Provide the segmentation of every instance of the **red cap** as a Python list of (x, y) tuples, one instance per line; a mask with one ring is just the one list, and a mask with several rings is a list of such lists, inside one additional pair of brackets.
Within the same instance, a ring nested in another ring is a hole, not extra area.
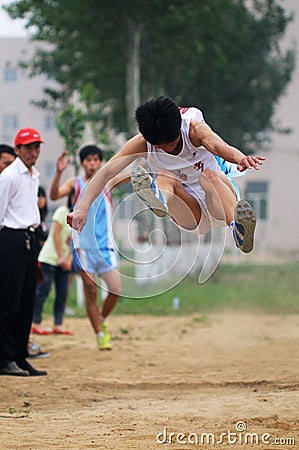
[(40, 133), (36, 130), (32, 128), (24, 128), (19, 130), (15, 137), (14, 144), (15, 146), (22, 145), (27, 145), (36, 142), (43, 143)]

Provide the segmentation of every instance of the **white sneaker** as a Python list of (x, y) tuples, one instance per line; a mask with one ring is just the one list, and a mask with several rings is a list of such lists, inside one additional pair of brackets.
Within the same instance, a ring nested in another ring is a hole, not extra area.
[(149, 209), (151, 209), (154, 214), (160, 217), (165, 217), (168, 213), (168, 208), (163, 196), (163, 195), (155, 183), (154, 179), (150, 175), (143, 167), (137, 165), (132, 167), (131, 174), (131, 182), (133, 189)]

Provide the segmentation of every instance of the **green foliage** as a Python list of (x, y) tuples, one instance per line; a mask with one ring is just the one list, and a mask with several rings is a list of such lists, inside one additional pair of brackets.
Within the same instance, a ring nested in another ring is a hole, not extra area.
[[(128, 106), (132, 101), (132, 84), (128, 78), (135, 57), (140, 66), (141, 80), (139, 88), (142, 100), (154, 95), (164, 94), (174, 98), (180, 105), (193, 105), (203, 109), (207, 122), (226, 139), (234, 145), (250, 149), (264, 139), (267, 131), (277, 128), (272, 119), (275, 106), (285, 90), (294, 68), (294, 49), (281, 50), (279, 43), (291, 18), (287, 16), (279, 0), (253, 0), (249, 9), (245, 0), (183, 0), (159, 0), (129, 1), (87, 0), (78, 3), (71, 0), (18, 0), (6, 8), (12, 18), (25, 18), (35, 40), (48, 44), (38, 51), (29, 65), (32, 74), (45, 73), (62, 87), (55, 92), (48, 92), (54, 101), (63, 105), (75, 90), (82, 94), (87, 86), (92, 86), (93, 104), (112, 106), (110, 117), (113, 126), (126, 130), (132, 118)], [(134, 43), (139, 35), (141, 44), (138, 56), (134, 53)]]
[(79, 168), (76, 157), (78, 149), (81, 144), (85, 128), (85, 117), (81, 109), (77, 109), (73, 106), (69, 105), (62, 110), (56, 117), (55, 121), (56, 127), (59, 133), (64, 140), (66, 149), (68, 154), (72, 156), (72, 162), (75, 167), (75, 172), (77, 173)]
[[(205, 283), (200, 285), (195, 277), (187, 277), (177, 286), (171, 290), (160, 295), (146, 299), (121, 299), (116, 310), (116, 314), (144, 314), (165, 315), (169, 314), (178, 315), (213, 312), (224, 310), (237, 310), (287, 314), (299, 314), (298, 273), (298, 263), (278, 266), (240, 265), (241, 266), (221, 265), (210, 279)], [(176, 296), (180, 297), (180, 308), (177, 312), (172, 309), (172, 299)]]
[(97, 98), (96, 89), (90, 82), (87, 85), (83, 87), (81, 94), (81, 100), (85, 106), (85, 121), (90, 124), (93, 141), (98, 145), (100, 145), (103, 150), (104, 159), (107, 160), (114, 154), (117, 149), (114, 145), (109, 133), (112, 133), (112, 125), (110, 119), (112, 108), (107, 102), (97, 103)]
[[(211, 312), (217, 312), (225, 310), (241, 310), (259, 313), (263, 312), (273, 314), (299, 314), (298, 263), (293, 264), (260, 266), (260, 265), (247, 265), (234, 266), (222, 264), (211, 278), (204, 284), (199, 285), (196, 277), (188, 277), (173, 289), (155, 297), (143, 299), (120, 298), (113, 314), (140, 314), (163, 315), (186, 315), (199, 313), (205, 315)], [(76, 304), (76, 293), (75, 286), (73, 284), (69, 302), (69, 306), (75, 309), (78, 317), (85, 317), (85, 310), (80, 308)], [(177, 311), (172, 309), (172, 299), (176, 296), (180, 297), (180, 307)], [(46, 305), (45, 312), (51, 315), (53, 299), (53, 291)], [(139, 287), (141, 297), (143, 287)], [(122, 274), (125, 269), (121, 268)]]
[[(251, 149), (261, 138), (261, 132), (273, 129), (272, 117), (276, 103), (285, 89), (294, 67), (293, 51), (281, 52), (278, 44), (285, 31), (289, 19), (285, 15), (283, 9), (274, 1), (255, 2), (255, 9), (248, 10), (242, 1), (219, 0), (215, 2), (200, 2), (197, 11), (193, 11), (194, 1), (184, 1), (185, 15), (181, 15), (178, 9), (170, 7), (168, 12), (167, 29), (161, 22), (165, 34), (158, 42), (153, 35), (146, 43), (154, 48), (150, 50), (160, 59), (154, 66), (159, 72), (160, 86), (167, 86), (167, 93), (181, 104), (198, 106), (204, 111), (207, 122), (226, 139), (238, 146)], [(166, 51), (171, 47), (174, 53)], [(182, 30), (182, 35), (178, 35), (178, 30)], [(155, 80), (151, 70), (150, 77)], [(179, 56), (175, 60), (173, 53)], [(171, 68), (164, 71), (164, 67)]]

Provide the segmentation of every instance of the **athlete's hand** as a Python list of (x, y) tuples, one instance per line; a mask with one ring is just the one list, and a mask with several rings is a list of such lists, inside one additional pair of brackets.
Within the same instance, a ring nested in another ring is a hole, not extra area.
[(81, 213), (79, 209), (79, 208), (74, 211), (68, 214), (67, 217), (67, 223), (80, 234), (86, 222), (87, 218), (87, 213)]
[(66, 158), (67, 152), (65, 151), (63, 151), (61, 155), (58, 158), (56, 164), (56, 169), (58, 173), (62, 173), (67, 167), (69, 164), (70, 160), (69, 156), (68, 158)]
[(240, 161), (237, 166), (237, 169), (241, 172), (242, 172), (248, 169), (253, 168), (256, 170), (258, 170), (260, 165), (262, 165), (264, 160), (265, 160), (265, 157), (257, 156), (244, 156)]

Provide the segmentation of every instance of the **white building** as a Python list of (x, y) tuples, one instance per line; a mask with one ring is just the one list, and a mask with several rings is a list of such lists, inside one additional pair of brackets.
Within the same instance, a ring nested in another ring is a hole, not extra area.
[[(0, 142), (13, 146), (14, 136), (19, 129), (25, 127), (32, 127), (37, 129), (41, 134), (44, 143), (41, 147), (41, 151), (37, 166), (41, 176), (41, 184), (48, 189), (51, 183), (55, 169), (57, 156), (64, 150), (64, 144), (55, 127), (55, 116), (48, 112), (40, 109), (32, 105), (32, 100), (40, 100), (44, 97), (43, 88), (52, 84), (43, 76), (30, 78), (17, 66), (20, 60), (28, 60), (34, 51), (34, 45), (26, 39), (22, 38), (0, 38)], [(71, 177), (72, 168), (67, 172)], [(56, 202), (53, 206), (57, 206)]]

